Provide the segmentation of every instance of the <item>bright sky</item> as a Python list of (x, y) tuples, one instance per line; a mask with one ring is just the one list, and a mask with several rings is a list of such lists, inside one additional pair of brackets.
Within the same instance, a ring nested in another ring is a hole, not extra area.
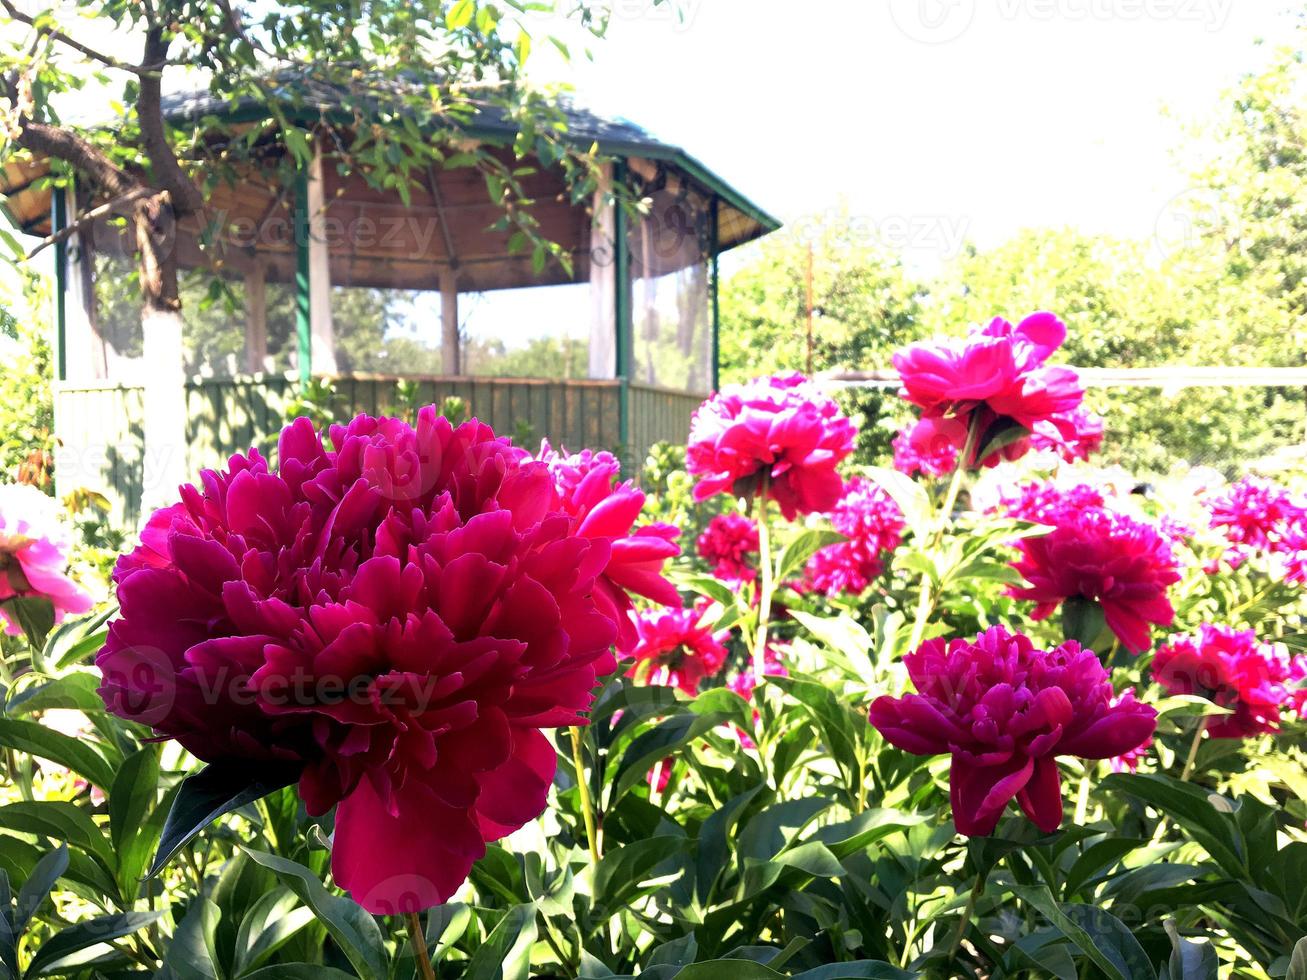
[(533, 73), (572, 81), (581, 100), (599, 112), (623, 115), (698, 157), (765, 208), (792, 224), (846, 203), (871, 236), (906, 247), (911, 262), (929, 267), (956, 250), (964, 237), (991, 246), (1023, 226), (1063, 225), (1126, 236), (1152, 236), (1175, 198), (1188, 188), (1173, 151), (1184, 141), (1179, 124), (1214, 112), (1222, 90), (1266, 58), (1254, 41), (1287, 42), (1292, 22), (1278, 0), (680, 0), (681, 22), (665, 7), (650, 13), (644, 0), (615, 0), (616, 13), (607, 38), (592, 45), (595, 60), (562, 67), (538, 44)]

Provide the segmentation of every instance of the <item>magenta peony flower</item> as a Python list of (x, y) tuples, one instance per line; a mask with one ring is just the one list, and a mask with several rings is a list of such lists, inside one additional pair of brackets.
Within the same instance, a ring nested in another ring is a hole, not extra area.
[(1181, 578), (1170, 541), (1154, 527), (1099, 507), (1058, 512), (1053, 530), (1047, 535), (1023, 539), (1015, 544), (1021, 558), (1012, 564), (1031, 584), (1010, 590), (1008, 595), (1037, 602), (1032, 618), (1038, 621), (1049, 616), (1067, 599), (1077, 597), (1095, 602), (1103, 609), (1106, 624), (1126, 648), (1139, 654), (1150, 646), (1149, 624), (1170, 625), (1175, 615), (1165, 591)]
[(1087, 460), (1091, 453), (1097, 452), (1101, 449), (1104, 437), (1104, 420), (1080, 406), (1072, 410), (1035, 423), (1031, 436), (1031, 447), (1036, 450), (1050, 450), (1067, 462)]
[[(1030, 432), (1040, 425), (1053, 425), (1060, 433), (1068, 424), (1068, 414), (1078, 408), (1084, 395), (1076, 373), (1070, 368), (1045, 366), (1045, 362), (1065, 338), (1065, 326), (1051, 313), (1034, 313), (1015, 326), (1000, 318), (964, 338), (930, 341), (914, 344), (895, 354), (893, 360), (903, 385), (902, 397), (922, 410), (922, 417), (909, 440), (914, 447), (945, 440), (960, 451), (972, 424), (979, 426), (982, 433), (976, 451), (981, 452), (995, 433), (1013, 423)], [(1021, 438), (979, 461), (992, 466), (1002, 458), (1017, 459), (1030, 448), (1029, 438)], [(926, 419), (953, 419), (956, 425), (927, 424)], [(978, 462), (974, 459), (966, 461), (969, 467)]]
[(707, 604), (701, 601), (694, 608), (646, 610), (635, 615), (635, 626), (640, 639), (631, 654), (635, 662), (627, 675), (649, 685), (675, 687), (692, 696), (697, 693), (701, 680), (721, 672), (728, 654), (723, 642), (726, 634), (716, 634), (703, 622)]
[(844, 592), (860, 595), (883, 570), (882, 553), (898, 548), (905, 525), (902, 512), (882, 488), (863, 477), (855, 477), (846, 484), (844, 493), (830, 515), (832, 527), (847, 539), (820, 549), (810, 557), (805, 570), (805, 586), (832, 596)]
[(951, 754), (950, 795), (955, 826), (962, 835), (985, 836), (993, 831), (1008, 802), (1015, 798), (1023, 811), (1043, 832), (1053, 832), (1061, 824), (1063, 812), (1057, 756), (1109, 759), (1142, 745), (1155, 731), (1156, 712), (1127, 693), (1114, 699), (1109, 677), (1095, 654), (1071, 640), (1052, 651), (1037, 650), (1026, 636), (995, 625), (973, 641), (932, 639), (903, 660), (919, 693), (879, 698), (870, 707), (870, 722), (893, 746), (918, 755)]
[(579, 537), (604, 539), (610, 543), (611, 554), (606, 567), (597, 580), (595, 598), (605, 613), (618, 624), (618, 647), (629, 651), (638, 640), (630, 615), (633, 608), (630, 594), (639, 595), (666, 606), (681, 606), (678, 590), (661, 575), (665, 562), (681, 553), (675, 541), (680, 530), (663, 522), (650, 524), (631, 530), (645, 503), (645, 494), (629, 482), (619, 482), (620, 464), (611, 453), (585, 451), (569, 456), (553, 450), (545, 440), (538, 458), (549, 467), (564, 510), (574, 518), (574, 531)]
[(741, 497), (753, 497), (765, 476), (770, 498), (776, 500), (787, 520), (799, 514), (828, 511), (838, 500), (842, 487), (837, 465), (852, 452), (856, 430), (834, 402), (797, 374), (759, 378), (744, 384), (727, 386), (704, 402), (692, 417), (687, 454), (687, 471), (698, 478), (693, 497), (700, 501), (722, 492)]
[(1009, 517), (1033, 523), (1055, 526), (1085, 509), (1102, 508), (1105, 502), (1100, 490), (1083, 483), (1065, 489), (1050, 481), (1032, 481), (1018, 485), (1014, 493), (1002, 493), (998, 509)]
[(1302, 582), (1302, 545), (1307, 539), (1307, 502), (1296, 498), (1286, 489), (1262, 478), (1248, 476), (1232, 484), (1225, 493), (1217, 495), (1207, 503), (1211, 514), (1210, 526), (1223, 531), (1230, 545), (1221, 559), (1235, 569), (1250, 557), (1259, 553), (1274, 555), (1282, 561), (1286, 581)]
[(373, 914), (409, 911), (447, 901), (491, 842), (534, 818), (544, 809), (557, 758), (542, 729), (582, 723), (597, 679), (615, 669), (616, 603), (605, 591), (631, 520), (603, 519), (604, 504), (579, 491), (565, 507), (549, 470), (475, 420), (454, 428), (430, 406), (419, 411), (415, 428), (398, 419), (361, 417), (330, 430), (331, 451), (306, 419), (295, 420), (280, 435), (276, 473), (256, 451), (232, 458), (226, 471), (202, 471), (200, 485), (182, 487), (180, 502), (153, 515), (136, 550), (120, 559), (114, 573), (121, 611), (97, 660), (104, 676), (100, 694), (111, 712), (175, 739), (201, 760), (242, 764), (255, 776), (265, 763), (281, 763), (299, 771), (299, 791), (311, 815), (336, 807), (332, 870), (336, 881)]
[[(893, 462), (896, 469), (910, 477), (919, 473), (926, 476), (938, 478), (953, 472), (956, 466), (960, 447), (965, 441), (965, 424), (952, 419), (923, 418), (909, 429), (899, 432), (893, 441)], [(954, 429), (961, 428), (963, 442), (959, 443), (948, 429), (949, 425)]]
[(749, 556), (758, 554), (760, 546), (759, 532), (756, 522), (736, 512), (727, 512), (713, 517), (704, 531), (697, 539), (698, 555), (711, 565), (715, 576), (731, 583), (751, 582), (757, 577), (758, 571), (748, 560)]
[(1304, 694), (1303, 681), (1307, 674), (1307, 656), (1290, 657), (1282, 645), (1259, 642), (1253, 630), (1240, 630), (1224, 625), (1201, 624), (1196, 635), (1179, 635), (1158, 648), (1152, 664), (1153, 676), (1168, 693), (1201, 696), (1222, 707), (1232, 709), (1232, 714), (1209, 717), (1206, 730), (1216, 738), (1238, 738), (1278, 731), (1283, 710), (1302, 714)]
[(1135, 748), (1110, 759), (1108, 764), (1114, 773), (1137, 772), (1139, 765), (1147, 755), (1153, 744), (1154, 739), (1151, 735), (1147, 740)]
[(23, 631), (14, 613), (6, 608), (10, 600), (22, 598), (44, 599), (53, 605), (55, 622), (61, 622), (67, 615), (87, 612), (92, 606), (91, 596), (68, 576), (67, 569), (71, 544), (67, 531), (60, 522), (57, 501), (28, 484), (0, 485), (0, 618), (9, 634), (20, 635)]

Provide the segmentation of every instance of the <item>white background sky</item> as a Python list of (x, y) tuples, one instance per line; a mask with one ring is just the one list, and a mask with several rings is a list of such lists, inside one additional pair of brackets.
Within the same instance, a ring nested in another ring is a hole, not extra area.
[(600, 112), (622, 115), (690, 151), (769, 211), (792, 223), (845, 203), (867, 228), (906, 245), (913, 263), (932, 267), (964, 234), (982, 246), (996, 244), (1023, 226), (1065, 226), (1126, 236), (1152, 236), (1169, 203), (1188, 188), (1174, 151), (1185, 142), (1180, 123), (1214, 113), (1223, 90), (1267, 57), (1254, 42), (1287, 43), (1292, 23), (1283, 0), (680, 0), (681, 21), (666, 6), (651, 13), (640, 0), (618, 1), (608, 37), (592, 45), (595, 60), (561, 67), (540, 44), (533, 55), (535, 76), (570, 80), (580, 100)]

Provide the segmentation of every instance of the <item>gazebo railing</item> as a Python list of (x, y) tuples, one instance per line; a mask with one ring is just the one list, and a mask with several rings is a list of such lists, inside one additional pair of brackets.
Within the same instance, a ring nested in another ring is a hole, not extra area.
[[(469, 412), (533, 451), (543, 437), (570, 450), (585, 448), (613, 450), (636, 472), (653, 444), (663, 440), (684, 443), (691, 414), (705, 395), (613, 380), (569, 380), (485, 377), (400, 377), (392, 375), (352, 374), (331, 379), (335, 389), (332, 413), (344, 420), (360, 412), (377, 415), (403, 414), (415, 405), (440, 404), (451, 395), (463, 400)], [(57, 382), (55, 388), (55, 419), (58, 441), (56, 476), (61, 494), (82, 487), (103, 493), (111, 505), (110, 519), (120, 527), (135, 528), (141, 520), (144, 399), (140, 385), (105, 382)], [(187, 383), (187, 474), (223, 464), (230, 455), (255, 447), (269, 455), (299, 389), (297, 380), (275, 374), (226, 379), (193, 379)], [(400, 382), (411, 382), (416, 392), (411, 401), (401, 398)]]

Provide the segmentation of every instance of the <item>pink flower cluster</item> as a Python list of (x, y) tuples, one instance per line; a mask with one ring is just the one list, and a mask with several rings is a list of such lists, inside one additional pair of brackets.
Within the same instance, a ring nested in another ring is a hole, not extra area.
[(1014, 492), (1002, 493), (998, 509), (1009, 517), (1033, 523), (1055, 526), (1084, 509), (1103, 508), (1105, 500), (1100, 490), (1085, 483), (1063, 488), (1050, 481), (1030, 481), (1017, 486)]
[[(943, 456), (945, 443), (959, 453), (973, 428), (979, 436), (973, 458), (963, 461), (966, 466), (994, 465), (1002, 458), (1017, 459), (1031, 448), (1031, 433), (1038, 429), (1043, 440), (1055, 437), (1069, 445), (1092, 442), (1086, 417), (1076, 414), (1084, 395), (1076, 373), (1068, 368), (1046, 366), (1046, 361), (1065, 340), (1066, 328), (1052, 313), (1041, 312), (1030, 315), (1015, 326), (1000, 317), (964, 338), (917, 343), (895, 354), (893, 360), (901, 378), (903, 398), (921, 409), (921, 417), (908, 437), (902, 465), (929, 459), (934, 467)], [(992, 438), (1012, 424), (1020, 427), (1026, 434), (983, 459), (976, 458)]]
[(861, 594), (883, 570), (882, 554), (898, 547), (905, 525), (901, 510), (881, 487), (864, 477), (855, 477), (846, 484), (842, 498), (829, 515), (833, 528), (847, 539), (819, 550), (809, 559), (805, 571), (805, 586), (832, 596), (840, 593)]
[(882, 696), (871, 705), (870, 722), (893, 746), (918, 755), (951, 754), (950, 795), (955, 825), (960, 834), (985, 836), (992, 833), (1008, 803), (1015, 798), (1025, 814), (1045, 833), (1058, 829), (1064, 816), (1057, 756), (1104, 759), (1120, 756), (1143, 744), (1155, 731), (1156, 712), (1127, 693), (1115, 698), (1108, 675), (1095, 654), (1071, 641), (1051, 651), (1038, 650), (1026, 636), (995, 625), (973, 641), (934, 639), (903, 659), (918, 693), (897, 698)]
[(728, 583), (752, 582), (757, 576), (758, 570), (749, 560), (749, 556), (758, 554), (760, 546), (759, 530), (754, 520), (732, 511), (714, 516), (697, 540), (697, 552), (712, 568), (715, 576)]
[(181, 501), (152, 515), (138, 548), (120, 559), (114, 573), (121, 611), (97, 660), (104, 677), (100, 693), (110, 711), (175, 739), (201, 760), (241, 765), (254, 777), (269, 763), (298, 770), (300, 795), (314, 816), (336, 807), (332, 867), (335, 880), (371, 913), (410, 911), (448, 901), (487, 846), (543, 811), (557, 756), (541, 729), (582, 723), (598, 678), (616, 669), (612, 648), (630, 604), (627, 589), (667, 602), (676, 595), (657, 571), (674, 546), (665, 530), (632, 530), (643, 496), (614, 479), (607, 459), (566, 457), (539, 463), (475, 420), (455, 428), (426, 406), (412, 427), (400, 419), (361, 417), (330, 430), (330, 450), (305, 418), (281, 432), (276, 472), (256, 451), (232, 457), (225, 471), (202, 471), (199, 485), (182, 487)]
[(1283, 562), (1286, 581), (1307, 584), (1307, 501), (1296, 497), (1286, 489), (1270, 481), (1253, 476), (1247, 476), (1231, 485), (1226, 492), (1216, 496), (1207, 503), (1211, 515), (1210, 526), (1222, 531), (1230, 544), (1222, 558), (1235, 569), (1253, 554), (1263, 553), (1275, 556)]
[(1030, 438), (1031, 447), (1037, 451), (1051, 451), (1067, 462), (1088, 459), (1090, 455), (1101, 450), (1104, 438), (1104, 420), (1081, 406), (1072, 410), (1035, 423)]
[(61, 622), (67, 615), (83, 613), (91, 609), (92, 597), (68, 576), (67, 570), (71, 545), (69, 537), (59, 518), (57, 501), (28, 484), (0, 485), (0, 620), (9, 634), (20, 635), (22, 629), (15, 614), (8, 608), (12, 600), (32, 598), (48, 601), (53, 608), (55, 622)]
[(899, 432), (892, 442), (894, 467), (909, 476), (920, 474), (937, 478), (954, 472), (961, 446), (955, 443), (958, 425), (943, 425), (947, 420), (921, 418), (912, 428)]
[(687, 454), (687, 471), (698, 479), (694, 489), (694, 499), (701, 501), (721, 492), (751, 499), (764, 484), (769, 498), (775, 500), (786, 518), (792, 520), (799, 514), (827, 512), (836, 504), (843, 486), (836, 467), (852, 452), (856, 430), (834, 402), (797, 373), (756, 379), (744, 384), (727, 386), (704, 402), (692, 417)]
[(1012, 566), (1026, 578), (1028, 586), (1011, 588), (1009, 595), (1037, 603), (1032, 619), (1046, 619), (1066, 600), (1077, 597), (1100, 605), (1107, 625), (1126, 649), (1139, 653), (1150, 648), (1150, 624), (1170, 625), (1175, 615), (1166, 590), (1181, 579), (1171, 542), (1156, 527), (1099, 507), (1061, 508), (1045, 515), (1054, 528), (1046, 535), (1022, 539), (1016, 545), (1020, 557)]
[(714, 633), (705, 622), (706, 603), (701, 602), (693, 608), (643, 610), (633, 617), (638, 640), (631, 652), (634, 662), (628, 675), (646, 685), (675, 687), (692, 696), (696, 694), (702, 681), (719, 673), (725, 664), (728, 652), (724, 644), (725, 634)]
[(1201, 624), (1196, 634), (1176, 636), (1158, 649), (1152, 664), (1153, 676), (1170, 694), (1199, 695), (1232, 712), (1208, 718), (1207, 729), (1214, 738), (1237, 738), (1278, 731), (1284, 710), (1302, 715), (1307, 702), (1307, 655), (1290, 656), (1282, 645), (1260, 642), (1253, 630), (1240, 630), (1225, 625)]

